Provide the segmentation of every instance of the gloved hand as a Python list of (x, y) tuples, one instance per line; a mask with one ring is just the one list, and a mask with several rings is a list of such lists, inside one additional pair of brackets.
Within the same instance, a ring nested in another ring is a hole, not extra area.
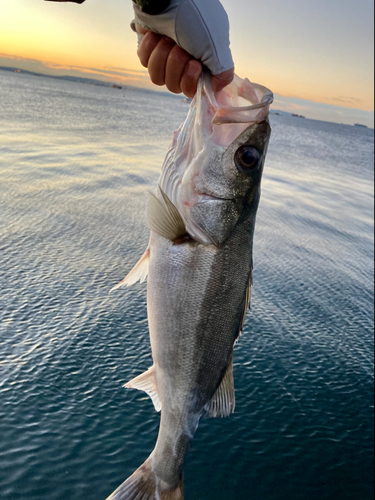
[(142, 37), (137, 51), (142, 65), (148, 68), (151, 80), (157, 85), (166, 85), (169, 90), (175, 93), (183, 92), (189, 97), (194, 97), (203, 63), (211, 72), (213, 89), (216, 93), (230, 83), (234, 76), (234, 66), (230, 49), (228, 17), (219, 0), (171, 0), (169, 6), (162, 14), (152, 15), (143, 12), (139, 6), (134, 5), (135, 15), (135, 21), (132, 26)]

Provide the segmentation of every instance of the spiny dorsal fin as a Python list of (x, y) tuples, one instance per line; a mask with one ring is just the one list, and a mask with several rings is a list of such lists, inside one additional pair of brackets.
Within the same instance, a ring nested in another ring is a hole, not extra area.
[(226, 417), (235, 412), (235, 392), (234, 387), (233, 364), (233, 355), (232, 355), (225, 375), (220, 385), (212, 399), (206, 406), (204, 416), (209, 418)]
[(147, 393), (150, 397), (154, 405), (156, 411), (160, 412), (162, 407), (159, 398), (157, 386), (156, 377), (155, 366), (152, 366), (151, 368), (128, 383), (124, 385), (125, 388), (136, 389)]
[(117, 285), (111, 289), (110, 293), (120, 288), (125, 287), (129, 287), (133, 285), (138, 282), (143, 283), (146, 279), (148, 275), (149, 264), (150, 254), (150, 247), (148, 247), (144, 254), (143, 254), (141, 258), (127, 276)]
[(147, 225), (153, 232), (171, 241), (177, 240), (187, 233), (185, 224), (177, 209), (160, 187), (160, 189), (164, 203), (151, 193), (146, 216)]

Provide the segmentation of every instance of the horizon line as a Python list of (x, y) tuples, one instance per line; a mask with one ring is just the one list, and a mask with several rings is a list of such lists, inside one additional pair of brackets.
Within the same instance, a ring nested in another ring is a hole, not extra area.
[[(5, 68), (10, 68), (19, 69), (45, 76), (62, 76), (82, 78), (88, 78), (88, 75), (95, 76), (96, 81), (116, 84), (120, 83), (132, 87), (158, 93), (172, 94), (164, 87), (156, 87), (150, 80), (146, 70), (135, 70), (117, 67), (115, 68), (110, 67), (101, 69), (70, 65), (71, 66), (54, 63), (8, 54), (0, 53), (0, 64)], [(316, 117), (310, 116), (307, 118), (336, 123), (345, 123), (349, 125), (357, 123), (364, 120), (367, 122), (366, 127), (370, 123), (370, 128), (374, 128), (374, 109), (368, 110), (341, 105), (329, 104), (322, 102), (304, 99), (297, 96), (286, 96), (275, 92), (275, 99), (274, 106), (278, 102), (281, 106), (280, 111), (284, 111), (292, 114), (298, 112), (313, 113)], [(14, 67), (15, 62), (17, 62), (30, 67)], [(317, 118), (317, 113), (329, 116), (325, 118)], [(329, 110), (334, 111), (333, 116), (329, 115)]]

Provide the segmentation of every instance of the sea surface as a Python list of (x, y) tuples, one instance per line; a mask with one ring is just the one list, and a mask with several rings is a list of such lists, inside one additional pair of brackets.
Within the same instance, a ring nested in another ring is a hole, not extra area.
[[(149, 240), (144, 215), (149, 191), (154, 189), (172, 132), (185, 118), (188, 105), (179, 98), (140, 91), (123, 90), (0, 71), (0, 500), (103, 500), (147, 458), (156, 441), (159, 418), (146, 394), (124, 389), (122, 385), (152, 365), (146, 314), (146, 285), (140, 285), (109, 295), (109, 290), (123, 278), (142, 254)], [(187, 458), (185, 476), (186, 500), (370, 500), (374, 499), (373, 418), (373, 168), (374, 138), (372, 130), (272, 114), (273, 135), (267, 160), (255, 239), (255, 261), (253, 301), (244, 332), (235, 349), (236, 413), (231, 418), (202, 421)]]

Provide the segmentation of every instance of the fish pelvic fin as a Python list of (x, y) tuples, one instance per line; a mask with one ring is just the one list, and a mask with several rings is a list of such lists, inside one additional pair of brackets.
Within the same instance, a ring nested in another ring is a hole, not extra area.
[(175, 241), (187, 234), (186, 227), (184, 222), (176, 207), (175, 206), (161, 188), (159, 188), (163, 198), (163, 202), (150, 192), (150, 197), (146, 217), (146, 222), (151, 231), (171, 241)]
[(232, 356), (227, 369), (227, 370), (219, 387), (210, 402), (206, 406), (203, 416), (207, 418), (220, 418), (227, 417), (235, 412), (235, 391), (234, 386), (233, 363), (233, 354)]
[(130, 389), (136, 389), (144, 392), (148, 394), (152, 401), (157, 412), (161, 412), (162, 406), (159, 397), (156, 378), (156, 370), (154, 365), (148, 370), (144, 373), (140, 375), (125, 385), (124, 387)]
[(150, 255), (150, 248), (149, 246), (140, 259), (129, 274), (117, 285), (111, 289), (110, 293), (118, 289), (125, 287), (129, 287), (133, 285), (138, 282), (142, 283), (146, 281), (148, 275)]
[(183, 482), (181, 479), (176, 487), (171, 489), (164, 488), (161, 481), (156, 477), (152, 469), (151, 459), (150, 458), (131, 476), (111, 495), (106, 500), (184, 500), (184, 493)]

